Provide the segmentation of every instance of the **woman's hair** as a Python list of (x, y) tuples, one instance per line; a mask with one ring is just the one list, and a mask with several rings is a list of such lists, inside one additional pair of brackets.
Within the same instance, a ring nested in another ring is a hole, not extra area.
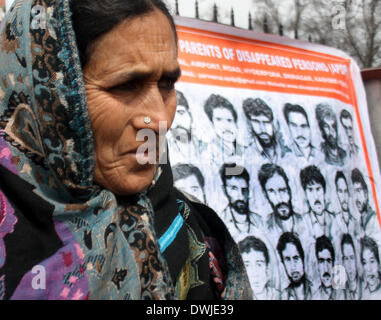
[(131, 19), (151, 12), (156, 8), (160, 10), (167, 18), (174, 32), (176, 44), (177, 42), (177, 37), (175, 23), (165, 3), (161, 0), (70, 0), (73, 26), (75, 32), (82, 66), (86, 64), (89, 57), (89, 48), (100, 36), (108, 32), (125, 19)]

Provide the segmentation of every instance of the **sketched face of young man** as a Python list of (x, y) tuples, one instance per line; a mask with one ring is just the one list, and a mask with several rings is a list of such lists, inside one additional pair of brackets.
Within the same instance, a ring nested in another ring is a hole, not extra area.
[(344, 129), (348, 138), (349, 143), (353, 144), (354, 143), (353, 130), (353, 122), (351, 118), (347, 117), (343, 118), (341, 118), (341, 122)]
[(365, 277), (369, 287), (372, 288), (376, 288), (378, 285), (380, 281), (379, 274), (379, 263), (376, 258), (373, 252), (370, 248), (366, 247), (365, 247), (362, 253), (362, 262), (365, 274)]
[(252, 249), (248, 252), (243, 252), (242, 257), (246, 267), (251, 286), (255, 294), (258, 294), (263, 292), (265, 288), (268, 281), (268, 265), (264, 253), (261, 251)]
[(342, 251), (342, 255), (343, 265), (346, 271), (347, 276), (350, 282), (351, 282), (355, 281), (357, 274), (356, 256), (355, 253), (353, 246), (349, 243), (344, 243), (343, 246)]
[(298, 112), (293, 112), (293, 111), (288, 114), (288, 124), (289, 128), (292, 138), (299, 147), (303, 149), (309, 146), (311, 142), (311, 132), (310, 127), (308, 121), (304, 115), (302, 113)]
[(274, 145), (274, 133), (273, 122), (267, 116), (263, 114), (255, 115), (251, 114), (249, 120), (253, 131), (255, 136), (259, 139), (258, 140), (262, 146), (267, 147)]
[(184, 136), (189, 137), (190, 137), (191, 132), (192, 118), (190, 113), (186, 106), (180, 105), (178, 105), (176, 110), (175, 117), (170, 130), (171, 130), (175, 138), (180, 139)]
[(244, 214), (248, 214), (248, 208), (249, 188), (248, 184), (243, 177), (232, 176), (226, 179), (224, 188), (227, 197), (231, 206), (237, 213)]
[(331, 287), (332, 286), (333, 266), (333, 258), (330, 251), (325, 248), (317, 253), (318, 267), (320, 278), (323, 286), (327, 288)]
[(368, 194), (367, 190), (363, 188), (363, 185), (359, 182), (355, 182), (353, 183), (353, 187), (354, 197), (355, 203), (360, 213), (362, 213), (366, 211), (368, 203)]
[(334, 117), (330, 116), (327, 116), (323, 118), (322, 131), (323, 129), (323, 137), (330, 147), (334, 149), (338, 147), (337, 138), (337, 121)]
[(312, 211), (316, 214), (321, 215), (323, 212), (325, 208), (325, 194), (323, 186), (320, 183), (313, 181), (307, 185), (305, 190), (306, 194), (307, 201)]
[(272, 177), (268, 179), (265, 185), (265, 189), (267, 197), (274, 212), (279, 218), (283, 220), (287, 220), (291, 216), (292, 212), (291, 198), (290, 194), (289, 189), (286, 182), (282, 176), (277, 173), (275, 173)]
[(230, 110), (226, 108), (222, 107), (218, 107), (213, 110), (212, 124), (213, 123), (216, 135), (220, 138), (226, 141), (231, 142), (235, 142), (237, 133), (237, 128), (234, 117)]
[(284, 265), (287, 275), (292, 283), (298, 283), (302, 278), (304, 274), (304, 264), (301, 256), (296, 246), (292, 243), (287, 243), (284, 250), (282, 252), (282, 256)]
[(192, 174), (184, 178), (176, 180), (174, 183), (175, 187), (184, 191), (197, 198), (199, 201), (204, 202), (205, 198), (202, 186), (200, 184), (196, 176), (197, 175)]
[(339, 201), (341, 207), (343, 211), (348, 212), (349, 208), (348, 203), (349, 205), (349, 194), (347, 182), (343, 178), (339, 178), (337, 181), (336, 186), (337, 194)]

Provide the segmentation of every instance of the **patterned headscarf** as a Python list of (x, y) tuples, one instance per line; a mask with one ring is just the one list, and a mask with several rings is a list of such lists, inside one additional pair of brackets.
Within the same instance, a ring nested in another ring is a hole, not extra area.
[(174, 297), (174, 290), (166, 262), (161, 253), (153, 225), (153, 212), (151, 203), (144, 192), (133, 197), (117, 200), (114, 194), (93, 184), (94, 158), (94, 145), (81, 66), (72, 25), (69, 0), (25, 0), (15, 2), (3, 21), (0, 32), (0, 178), (1, 221), (0, 226), (0, 298), (26, 299), (170, 299)]

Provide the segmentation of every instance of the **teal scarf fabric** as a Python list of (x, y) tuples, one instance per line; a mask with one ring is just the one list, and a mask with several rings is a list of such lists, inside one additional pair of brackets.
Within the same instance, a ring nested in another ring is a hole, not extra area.
[[(0, 30), (0, 244), (0, 299), (169, 299), (186, 298), (186, 291), (180, 281), (174, 283), (163, 251), (170, 245), (165, 237), (158, 237), (154, 224), (155, 217), (152, 202), (145, 191), (132, 197), (121, 198), (93, 183), (94, 157), (94, 146), (81, 67), (75, 37), (72, 26), (69, 0), (25, 0), (15, 2), (3, 21)], [(223, 247), (226, 252), (227, 266), (226, 286), (223, 295), (224, 299), (235, 299), (250, 298), (248, 279), (237, 248), (225, 228), (220, 226), (221, 232), (226, 234)], [(168, 223), (181, 235), (180, 228), (189, 216), (195, 221), (185, 198), (176, 200), (180, 209), (173, 216), (177, 219)], [(202, 254), (209, 255), (199, 231), (199, 237), (193, 241), (199, 244), (196, 249), (190, 249), (189, 257), (202, 247)], [(188, 224), (183, 234), (189, 235), (188, 244), (193, 233)], [(158, 181), (161, 172), (159, 168), (154, 181)], [(217, 217), (209, 213), (211, 224)]]

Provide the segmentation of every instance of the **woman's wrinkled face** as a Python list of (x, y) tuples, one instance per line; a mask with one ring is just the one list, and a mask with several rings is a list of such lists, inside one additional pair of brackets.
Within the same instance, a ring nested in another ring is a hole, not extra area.
[[(164, 126), (164, 135), (171, 125), (175, 114), (177, 101), (174, 88), (174, 84), (180, 75), (180, 71), (177, 59), (177, 51), (174, 33), (167, 18), (163, 13), (156, 9), (150, 13), (131, 19), (127, 19), (101, 37), (93, 44), (88, 62), (84, 67), (84, 74), (89, 113), (94, 137), (96, 162), (94, 176), (95, 182), (105, 188), (119, 195), (130, 195), (141, 191), (150, 185), (158, 165), (159, 153), (159, 125)], [(146, 141), (136, 137), (140, 133), (149, 131)], [(151, 122), (147, 124), (144, 119), (150, 116)], [(149, 147), (149, 153), (145, 147)]]

